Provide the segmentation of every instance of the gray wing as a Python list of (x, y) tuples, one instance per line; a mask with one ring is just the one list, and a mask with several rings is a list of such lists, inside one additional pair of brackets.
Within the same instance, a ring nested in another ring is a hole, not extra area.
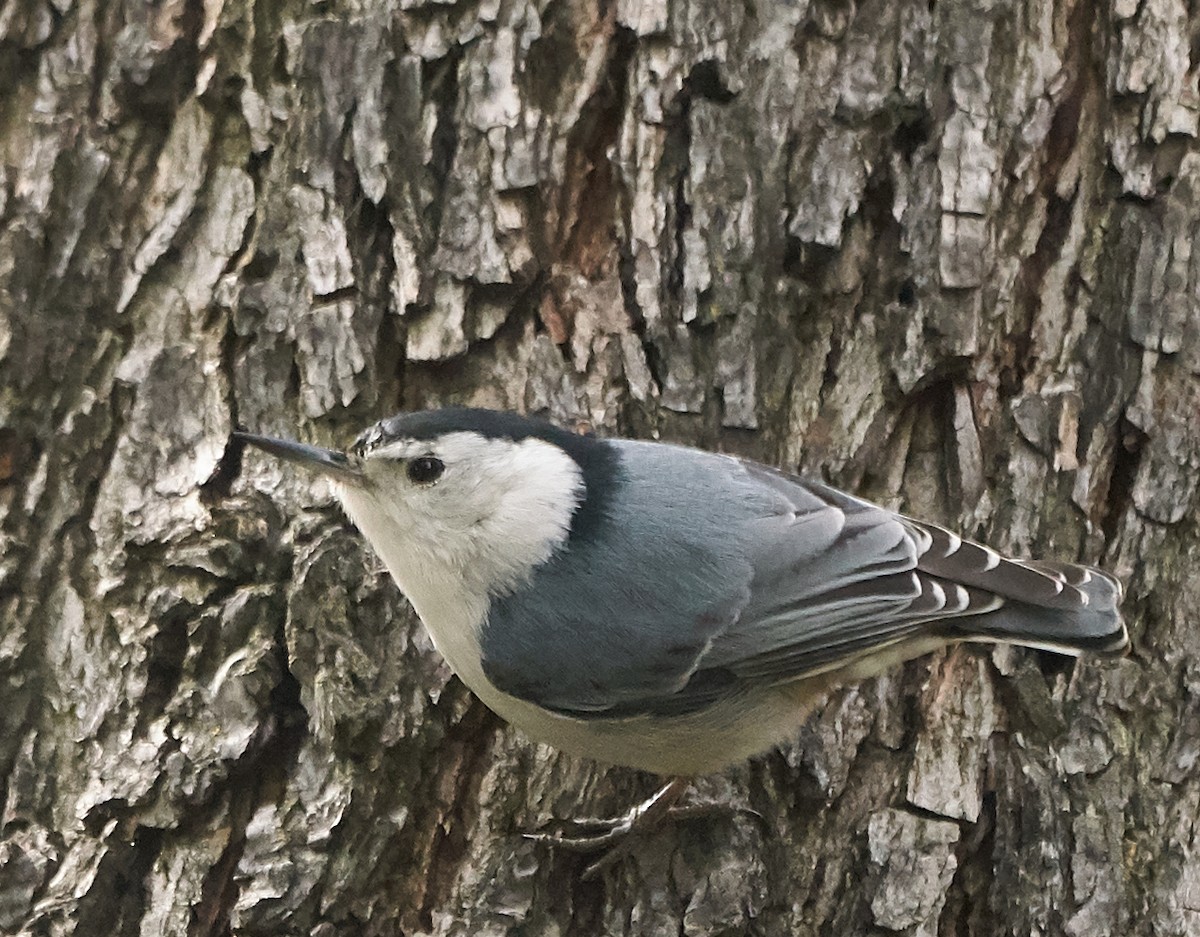
[(746, 472), (760, 484), (774, 490), (791, 510), (753, 520), (747, 526), (747, 551), (754, 571), (750, 599), (737, 622), (714, 642), (701, 667), (726, 667), (740, 680), (783, 682), (832, 669), (868, 651), (908, 639), (933, 620), (980, 614), (998, 608), (1002, 601), (992, 592), (972, 585), (957, 577), (948, 551), (939, 570), (925, 569), (924, 561), (935, 541), (930, 528), (824, 485), (746, 463)]
[(1116, 607), (1122, 593), (1118, 581), (1099, 571), (1082, 566), (1007, 559), (989, 547), (968, 541), (943, 528), (899, 515), (824, 485), (746, 463), (747, 473), (793, 506), (789, 512), (752, 520), (746, 546), (754, 572), (750, 599), (736, 623), (715, 639), (696, 672), (724, 668), (738, 684), (791, 681), (839, 667), (878, 649), (924, 633), (951, 640), (972, 638), (1002, 640), (1069, 653), (1123, 650), (1128, 638)]

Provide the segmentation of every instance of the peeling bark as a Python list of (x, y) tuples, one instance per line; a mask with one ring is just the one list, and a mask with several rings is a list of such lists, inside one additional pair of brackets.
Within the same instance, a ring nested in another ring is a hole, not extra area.
[[(1200, 933), (1200, 581), (1194, 572), (1200, 468), (1200, 98), (1195, 50), (1200, 14), (1178, 0), (1003, 4), (674, 0), (421, 0), (336, 2), (8, 0), (0, 19), (0, 931), (25, 934), (626, 934), (1193, 935)], [(744, 807), (662, 830), (598, 883), (579, 883), (580, 861), (517, 835), (555, 819), (616, 813), (652, 791), (657, 779), (559, 756), (504, 727), (449, 675), (390, 580), (317, 483), (228, 448), (235, 425), (338, 445), (383, 413), (452, 402), (518, 408), (607, 432), (686, 441), (802, 470), (1019, 553), (1100, 563), (1123, 577), (1136, 650), (1126, 660), (1077, 662), (1007, 649), (956, 649), (832, 695), (788, 747), (697, 785), (697, 795)]]

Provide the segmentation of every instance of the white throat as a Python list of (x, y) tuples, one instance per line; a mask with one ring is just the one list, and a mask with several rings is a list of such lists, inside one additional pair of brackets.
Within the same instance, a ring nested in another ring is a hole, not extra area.
[[(578, 463), (558, 447), (534, 437), (520, 441), (489, 439), (469, 431), (440, 436), (431, 446), (447, 466), (443, 480), (427, 490), (388, 484), (388, 476), (369, 473), (373, 483), (361, 488), (338, 484), (335, 490), (349, 516), (365, 535), (425, 624), (436, 647), (468, 686), (482, 680), (478, 636), (492, 596), (515, 588), (567, 541), (572, 516), (585, 492)], [(431, 452), (430, 442), (401, 442), (380, 451), (380, 457), (405, 458)]]

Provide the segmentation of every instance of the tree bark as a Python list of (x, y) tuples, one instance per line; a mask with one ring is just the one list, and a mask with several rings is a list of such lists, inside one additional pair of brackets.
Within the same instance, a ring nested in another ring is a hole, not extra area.
[[(397, 0), (6, 0), (0, 17), (0, 932), (43, 935), (587, 935), (610, 934), (1200, 935), (1200, 649), (1197, 494), (1200, 481), (1199, 12), (1181, 0), (890, 2), (886, 0)], [(597, 882), (579, 882), (583, 860), (519, 836), (553, 819), (615, 814), (652, 791), (659, 779), (558, 755), (506, 728), (448, 674), (398, 591), (319, 484), (229, 446), (235, 425), (337, 445), (389, 412), (455, 402), (519, 409), (608, 433), (679, 440), (800, 470), (1019, 554), (1100, 563), (1124, 579), (1135, 650), (1124, 660), (1071, 662), (1032, 652), (959, 648), (834, 693), (789, 747), (697, 785), (697, 795), (748, 808), (665, 828)]]

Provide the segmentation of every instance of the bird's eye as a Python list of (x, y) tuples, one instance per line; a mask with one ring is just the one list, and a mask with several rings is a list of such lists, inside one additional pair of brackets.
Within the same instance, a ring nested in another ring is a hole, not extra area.
[(407, 474), (410, 480), (417, 484), (426, 485), (434, 483), (443, 473), (445, 466), (442, 461), (432, 456), (422, 456), (410, 460), (407, 465)]

